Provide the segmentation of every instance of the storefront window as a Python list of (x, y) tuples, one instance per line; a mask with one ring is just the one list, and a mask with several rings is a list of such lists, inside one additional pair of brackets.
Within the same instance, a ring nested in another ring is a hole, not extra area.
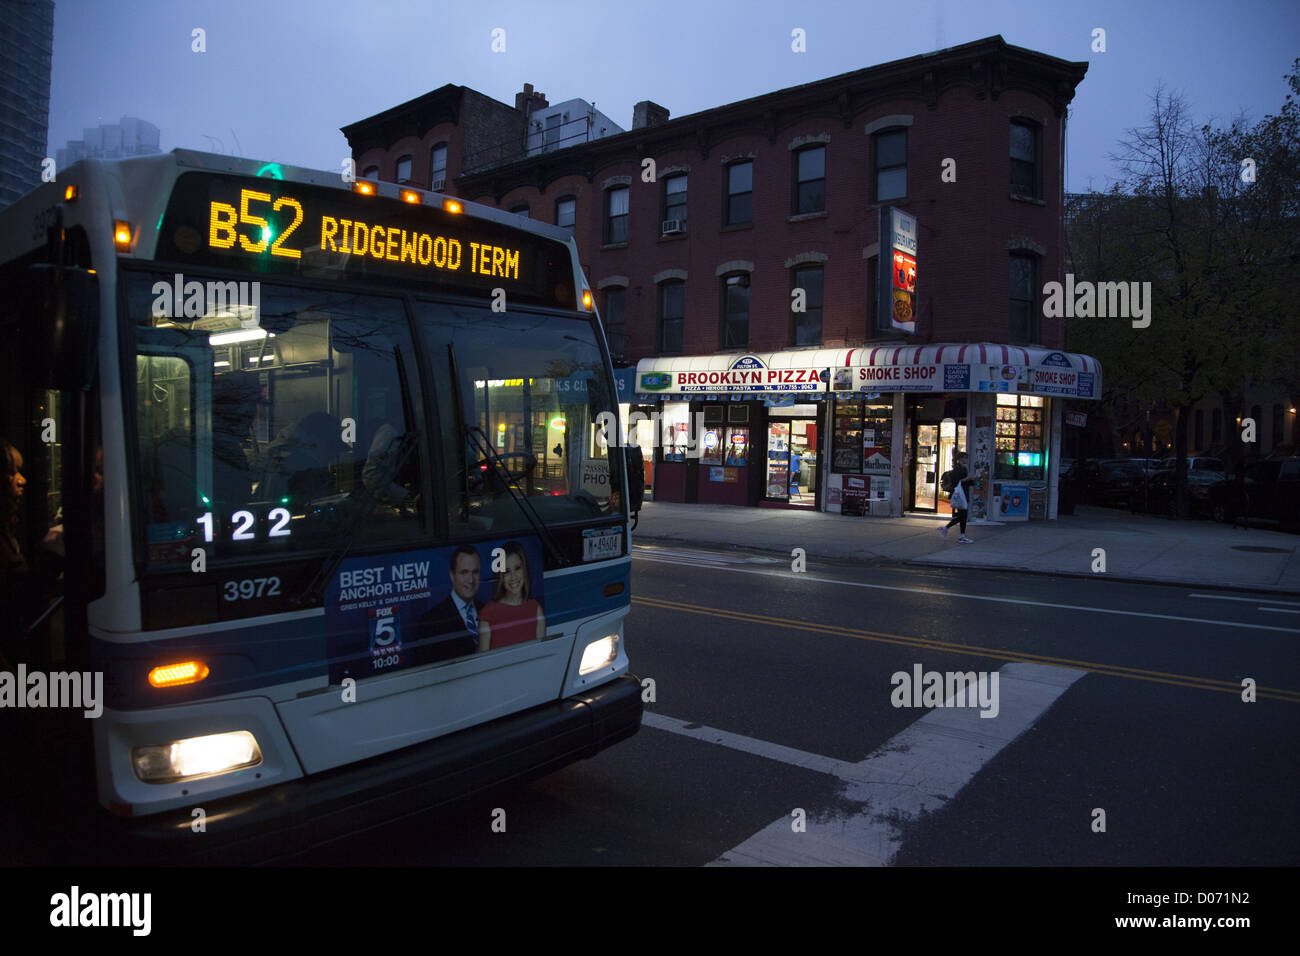
[(768, 443), (767, 494), (769, 498), (788, 498), (789, 471), (790, 467), (789, 446), (790, 425), (788, 421), (772, 421), (768, 427)]
[(743, 427), (729, 426), (726, 431), (725, 466), (746, 466), (749, 443), (749, 427)]
[(835, 401), (833, 415), (832, 450), (832, 469), (835, 474), (862, 474), (862, 419), (864, 402), (858, 401)]
[(685, 462), (689, 446), (690, 402), (665, 402), (661, 416), (661, 443), (663, 450), (663, 462)]
[(892, 440), (893, 412), (891, 399), (887, 401), (836, 401), (833, 410), (832, 467), (834, 472), (842, 474), (873, 474), (887, 478), (890, 473), (890, 459)]
[(712, 425), (705, 428), (701, 434), (700, 465), (722, 465), (724, 450), (724, 427), (719, 425)]
[(995, 477), (999, 479), (1044, 480), (1046, 474), (1044, 436), (1045, 403), (1043, 397), (1017, 394), (997, 393)]

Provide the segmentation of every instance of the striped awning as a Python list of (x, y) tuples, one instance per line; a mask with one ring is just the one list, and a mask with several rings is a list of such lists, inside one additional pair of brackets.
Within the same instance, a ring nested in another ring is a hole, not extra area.
[(942, 343), (923, 345), (881, 345), (834, 349), (793, 349), (770, 353), (739, 353), (642, 359), (636, 367), (635, 392), (637, 401), (726, 401), (767, 399), (792, 399), (803, 402), (886, 392), (1022, 392), (1089, 399), (1101, 398), (1101, 367), (1091, 356), (1038, 347), (984, 343)]

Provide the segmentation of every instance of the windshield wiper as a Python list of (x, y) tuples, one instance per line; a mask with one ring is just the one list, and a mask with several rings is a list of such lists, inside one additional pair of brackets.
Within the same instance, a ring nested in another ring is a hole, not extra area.
[[(464, 437), (479, 442), (481, 455), (495, 467), (497, 477), (540, 539), (545, 544), (555, 561), (562, 567), (571, 564), (555, 543), (553, 537), (532, 506), (526, 499), (518, 495), (512, 485), (513, 479), (479, 426), (464, 425)], [(454, 343), (449, 342), (447, 346), (453, 381), (455, 385), (453, 392), (457, 420), (462, 423), (466, 421), (461, 398), (461, 378)], [(533, 455), (534, 467), (537, 461)], [(531, 474), (531, 468), (525, 474)]]
[[(369, 482), (364, 480), (356, 511), (345, 529), (346, 534), (342, 541), (325, 560), (302, 593), (291, 599), (291, 603), (300, 605), (318, 603), (321, 599), (324, 591), (336, 570), (351, 549), (361, 522), (370, 515), (381, 496), (381, 492), (386, 493), (394, 477), (400, 473), (411, 453), (418, 445), (418, 434), (411, 428), (399, 436), (395, 436), (378, 456), (367, 454), (367, 458), (375, 457), (383, 462), (382, 479)], [(404, 405), (409, 391), (400, 347), (393, 347), (394, 360)], [(413, 419), (407, 409), (406, 421), (410, 423)], [(420, 501), (420, 492), (415, 499)]]
[[(349, 523), (343, 530), (344, 536), (341, 543), (325, 560), (302, 593), (289, 600), (298, 605), (314, 604), (321, 600), (324, 591), (338, 567), (351, 549), (362, 521), (368, 518), (381, 498), (381, 492), (386, 492), (390, 482), (377, 481), (374, 488), (365, 483), (354, 513)], [(418, 435), (413, 431), (395, 437), (381, 454), (392, 463), (385, 468), (385, 477), (398, 474), (418, 444)], [(394, 451), (393, 444), (397, 445), (395, 457), (388, 458)]]
[[(495, 450), (491, 446), (481, 428), (477, 426), (466, 426), (465, 431), (466, 437), (477, 443), (477, 449), (483, 458), (495, 466), (498, 478), (543, 543), (547, 546), (553, 557), (562, 567), (571, 563), (559, 548), (550, 532), (527, 497), (519, 494), (513, 483), (514, 477)], [(524, 474), (531, 474), (531, 466)], [(532, 460), (535, 467), (536, 459), (533, 455)]]

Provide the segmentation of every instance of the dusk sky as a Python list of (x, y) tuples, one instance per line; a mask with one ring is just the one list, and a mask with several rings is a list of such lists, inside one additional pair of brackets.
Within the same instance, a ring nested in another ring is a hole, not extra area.
[[(1111, 155), (1126, 129), (1144, 123), (1157, 82), (1185, 96), (1195, 123), (1227, 123), (1241, 110), (1253, 121), (1280, 110), (1287, 91), (1284, 78), (1300, 51), (1300, 4), (1290, 0), (1243, 0), (1230, 4), (1200, 0), (1040, 0), (1032, 3), (925, 0), (903, 3), (671, 0), (651, 3), (483, 2), (453, 4), (416, 0), (334, 3), (329, 0), (56, 0), (49, 155), (89, 127), (134, 115), (161, 128), (161, 149), (195, 148), (333, 170), (350, 151), (338, 128), (449, 83), (466, 85), (507, 104), (527, 81), (555, 103), (574, 97), (591, 101), (624, 129), (631, 128), (633, 103), (647, 98), (667, 107), (674, 118), (761, 94), (997, 34), (1013, 45), (1090, 65), (1070, 109), (1066, 189), (1103, 189), (1116, 175)], [(806, 30), (807, 53), (791, 52), (791, 30)], [(191, 30), (206, 30), (206, 53), (191, 52)], [(1091, 51), (1093, 29), (1105, 29), (1106, 53)], [(506, 30), (506, 52), (492, 52), (492, 30)]]

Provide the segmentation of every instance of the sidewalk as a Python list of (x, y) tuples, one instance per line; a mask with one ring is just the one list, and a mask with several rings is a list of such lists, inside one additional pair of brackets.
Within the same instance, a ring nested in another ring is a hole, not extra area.
[(1275, 526), (1246, 530), (1199, 520), (1176, 521), (1107, 508), (1078, 506), (1076, 514), (1049, 521), (968, 525), (974, 544), (959, 544), (956, 526), (944, 542), (937, 531), (949, 518), (914, 516), (894, 519), (844, 516), (820, 512), (647, 501), (632, 543), (756, 549), (790, 555), (793, 548), (803, 547), (811, 561), (821, 558), (877, 563), (888, 562), (1092, 576), (1093, 549), (1105, 549), (1106, 578), (1182, 585), (1300, 593), (1300, 535), (1278, 531)]

